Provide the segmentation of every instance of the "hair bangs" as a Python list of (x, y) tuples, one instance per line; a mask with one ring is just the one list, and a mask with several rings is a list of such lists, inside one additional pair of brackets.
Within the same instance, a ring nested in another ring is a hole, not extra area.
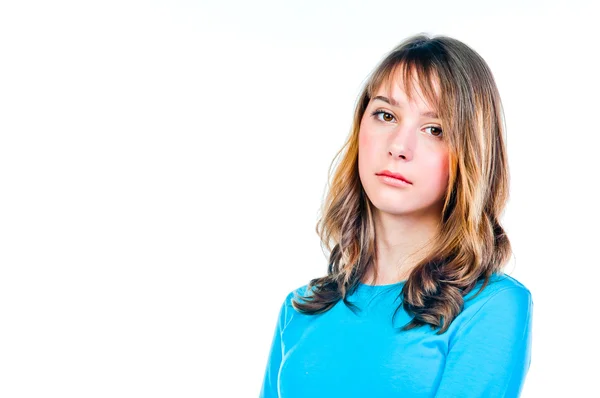
[[(432, 59), (423, 53), (405, 51), (404, 53), (399, 54), (388, 62), (383, 64), (375, 74), (367, 87), (367, 91), (369, 99), (373, 97), (381, 87), (385, 87), (386, 94), (390, 97), (393, 90), (393, 86), (402, 83), (401, 89), (405, 92), (409, 101), (414, 101), (416, 95), (419, 95), (423, 101), (428, 105), (430, 109), (440, 115), (441, 89), (439, 75), (434, 67)], [(424, 96), (424, 99), (419, 93), (419, 89)]]

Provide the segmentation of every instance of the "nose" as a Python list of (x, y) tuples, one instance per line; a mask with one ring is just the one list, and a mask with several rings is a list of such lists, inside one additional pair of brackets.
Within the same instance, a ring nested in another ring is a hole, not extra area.
[(405, 160), (411, 160), (413, 156), (414, 148), (416, 141), (416, 135), (414, 134), (413, 127), (406, 125), (400, 125), (395, 133), (394, 132), (393, 138), (390, 144), (388, 153), (394, 158), (401, 158)]

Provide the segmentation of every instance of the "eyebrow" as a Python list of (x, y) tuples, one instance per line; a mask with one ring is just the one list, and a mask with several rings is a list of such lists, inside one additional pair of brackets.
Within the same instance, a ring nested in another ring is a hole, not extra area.
[[(393, 98), (391, 100), (384, 96), (375, 96), (374, 98), (373, 96), (373, 101), (377, 99), (385, 102), (389, 104), (397, 107), (401, 107), (399, 103)], [(421, 113), (421, 117), (422, 116), (439, 119), (439, 117), (437, 113), (432, 111), (429, 111)]]

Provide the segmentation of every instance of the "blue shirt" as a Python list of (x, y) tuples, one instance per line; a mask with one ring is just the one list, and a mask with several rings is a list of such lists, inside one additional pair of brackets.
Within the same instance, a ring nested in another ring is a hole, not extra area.
[(401, 302), (400, 292), (405, 281), (390, 285), (360, 285), (347, 299), (363, 309), (356, 315), (341, 300), (327, 312), (316, 315), (306, 315), (298, 312), (290, 305), (295, 293), (306, 294), (307, 284), (288, 294), (281, 307), (277, 321), (260, 394), (260, 398), (353, 397), (381, 398), (386, 397), (436, 397), (440, 398), (473, 397), (519, 397), (531, 359), (531, 341), (533, 301), (530, 291), (521, 283), (506, 274), (493, 274), (485, 289), (476, 297), (471, 299), (483, 284), (482, 280), (466, 295), (463, 310), (454, 320), (445, 334), (439, 335), (427, 325), (403, 332), (396, 330), (410, 321), (411, 317), (401, 307), (392, 321), (393, 313)]

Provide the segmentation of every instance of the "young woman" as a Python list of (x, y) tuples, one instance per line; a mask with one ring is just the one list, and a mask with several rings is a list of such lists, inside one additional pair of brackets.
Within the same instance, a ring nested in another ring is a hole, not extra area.
[(265, 398), (330, 397), (519, 397), (531, 361), (532, 295), (521, 282), (501, 271), (511, 256), (511, 245), (499, 221), (509, 195), (509, 176), (501, 100), (492, 73), (484, 60), (466, 44), (446, 36), (429, 37), (421, 33), (403, 41), (386, 56), (369, 77), (356, 105), (353, 126), (330, 184), (316, 231), (329, 251), (328, 273), (289, 293), (281, 306), (260, 395)]

